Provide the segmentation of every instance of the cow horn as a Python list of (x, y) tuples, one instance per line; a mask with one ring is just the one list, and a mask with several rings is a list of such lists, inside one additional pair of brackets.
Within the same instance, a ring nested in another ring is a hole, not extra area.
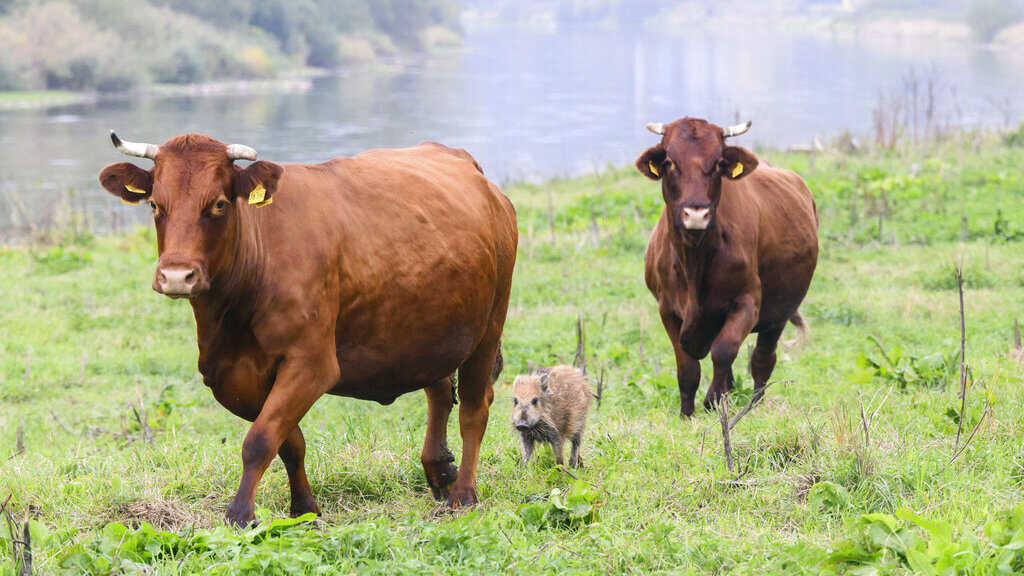
[(257, 153), (253, 148), (239, 144), (232, 144), (227, 146), (226, 152), (230, 160), (244, 160), (253, 161), (257, 160)]
[(663, 123), (646, 123), (646, 129), (651, 132), (658, 135), (665, 135), (665, 128)]
[(154, 159), (159, 151), (159, 147), (153, 144), (124, 141), (119, 138), (112, 129), (110, 135), (111, 140), (115, 148), (122, 153), (131, 156)]
[(747, 121), (747, 122), (728, 127), (723, 130), (723, 138), (727, 138), (741, 135), (748, 131), (752, 124), (752, 121)]

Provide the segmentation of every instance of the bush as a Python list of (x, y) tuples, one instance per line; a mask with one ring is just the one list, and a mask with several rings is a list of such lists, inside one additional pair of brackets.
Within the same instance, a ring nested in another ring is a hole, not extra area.
[(1013, 24), (1022, 18), (1022, 10), (1019, 0), (972, 0), (968, 10), (967, 20), (975, 37), (979, 40), (985, 42), (990, 42), (998, 33), (1002, 29)]

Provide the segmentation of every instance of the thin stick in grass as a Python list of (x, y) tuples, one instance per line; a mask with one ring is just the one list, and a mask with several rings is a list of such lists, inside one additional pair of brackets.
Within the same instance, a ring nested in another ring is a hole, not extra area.
[(962, 425), (964, 420), (966, 407), (966, 389), (968, 377), (968, 369), (966, 359), (966, 331), (962, 268), (958, 265), (955, 270), (959, 297), (960, 331), (961, 335), (960, 372), (960, 391), (961, 405), (954, 449), (954, 453), (959, 449), (962, 430)]
[(728, 413), (729, 396), (726, 394), (721, 396), (717, 405), (719, 418), (722, 430), (723, 443), (727, 466), (730, 475), (734, 473), (734, 466), (730, 434), (730, 429)]
[[(752, 397), (751, 401), (738, 413), (733, 418), (729, 423), (728, 427), (730, 430), (734, 428), (744, 416), (746, 416), (755, 406), (760, 404), (764, 397), (764, 394), (770, 386), (776, 383), (775, 381), (764, 384), (766, 385), (761, 390), (761, 395), (759, 396)], [(792, 383), (792, 380), (783, 380), (782, 383)]]

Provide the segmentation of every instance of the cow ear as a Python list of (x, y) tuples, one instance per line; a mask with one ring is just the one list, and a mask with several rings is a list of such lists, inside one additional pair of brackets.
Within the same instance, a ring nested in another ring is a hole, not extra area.
[(635, 164), (636, 168), (644, 175), (649, 178), (656, 181), (662, 177), (662, 173), (663, 165), (667, 156), (665, 149), (660, 144), (645, 151), (637, 160)]
[(152, 173), (128, 162), (123, 162), (110, 165), (100, 172), (99, 181), (104, 188), (113, 195), (119, 197), (124, 203), (136, 204), (140, 201), (148, 199), (152, 192)]
[(247, 198), (247, 203), (260, 207), (273, 203), (273, 196), (276, 191), (278, 181), (284, 169), (278, 164), (264, 161), (257, 161), (238, 171), (235, 176), (233, 190), (236, 197)]
[(738, 180), (744, 178), (755, 170), (759, 163), (757, 157), (751, 152), (743, 147), (733, 146), (728, 146), (723, 149), (722, 156), (719, 162), (719, 168), (722, 175), (731, 180)]

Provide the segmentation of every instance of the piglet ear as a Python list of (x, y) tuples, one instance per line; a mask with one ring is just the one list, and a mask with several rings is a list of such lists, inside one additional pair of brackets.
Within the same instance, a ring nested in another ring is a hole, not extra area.
[(550, 372), (542, 372), (539, 379), (538, 384), (539, 388), (542, 393), (546, 394), (549, 392), (550, 378)]
[(263, 161), (257, 161), (247, 167), (236, 172), (233, 189), (235, 196), (246, 198), (249, 204), (259, 207), (271, 204), (280, 177), (284, 170), (279, 164)]

